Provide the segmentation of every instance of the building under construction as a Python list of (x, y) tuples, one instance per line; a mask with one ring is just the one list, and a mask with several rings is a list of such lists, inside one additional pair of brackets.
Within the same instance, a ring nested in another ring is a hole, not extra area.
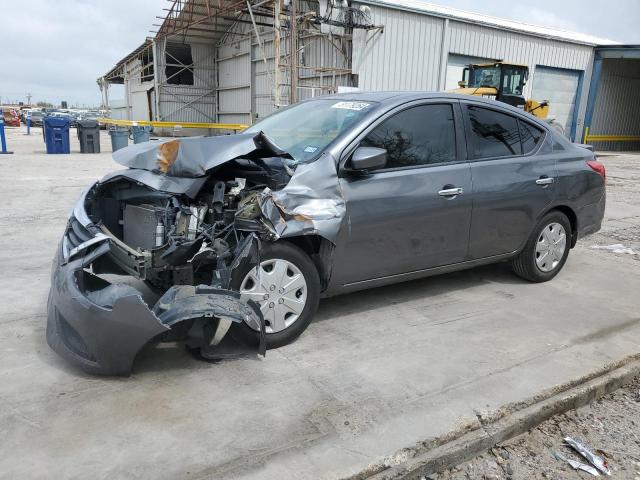
[[(610, 40), (476, 14), (413, 0), (243, 0), (168, 0), (151, 36), (97, 81), (108, 105), (109, 84), (120, 83), (126, 87), (122, 118), (137, 120), (249, 124), (281, 107), (305, 98), (357, 87), (362, 90), (412, 90), (435, 91), (456, 88), (466, 64), (500, 60), (529, 66), (530, 76), (523, 92), (526, 98), (550, 101), (550, 114), (573, 140), (583, 140), (587, 130), (593, 138), (612, 139), (609, 148), (640, 146), (640, 138), (639, 123), (633, 120), (640, 98), (640, 90), (633, 85), (640, 72), (637, 46), (620, 46)], [(625, 101), (602, 104), (598, 98), (623, 99)], [(607, 61), (600, 61), (604, 51)]]
[(325, 1), (276, 2), (272, 1), (235, 2), (212, 0), (170, 0), (153, 39), (149, 38), (98, 81), (108, 102), (108, 84), (121, 83), (125, 85), (127, 118), (144, 120), (237, 123), (249, 124), (279, 107), (309, 97), (336, 91), (337, 87), (357, 84), (352, 73), (352, 38), (354, 30), (376, 31), (367, 9), (344, 6), (337, 8)]

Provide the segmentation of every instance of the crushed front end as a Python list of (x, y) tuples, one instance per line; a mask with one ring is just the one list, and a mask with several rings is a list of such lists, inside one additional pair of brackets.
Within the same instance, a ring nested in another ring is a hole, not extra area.
[[(260, 214), (257, 195), (245, 179), (215, 180), (208, 178), (187, 179), (138, 170), (129, 170), (111, 175), (91, 187), (77, 202), (54, 260), (48, 308), (47, 341), (57, 353), (91, 373), (127, 375), (139, 350), (150, 341), (182, 341), (192, 348), (207, 349), (220, 343), (232, 323), (244, 322), (264, 336), (264, 319), (256, 302), (243, 300), (230, 286), (234, 269), (244, 265), (258, 265), (260, 241), (267, 241), (273, 235)], [(154, 306), (147, 306), (141, 293), (125, 275), (142, 281), (158, 292), (164, 292)], [(259, 352), (264, 354), (264, 342), (260, 342)]]
[[(47, 339), (50, 346), (63, 357), (91, 373), (128, 375), (138, 350), (151, 341), (179, 341), (208, 355), (219, 343), (234, 323), (244, 323), (258, 334), (258, 353), (265, 354), (265, 320), (257, 303), (239, 296), (237, 273), (259, 265), (261, 245), (284, 237), (317, 234), (333, 243), (344, 215), (344, 202), (339, 191), (334, 158), (326, 155), (314, 163), (292, 168), (286, 162), (292, 159), (261, 133), (256, 135), (241, 135), (146, 142), (117, 151), (113, 159), (129, 168), (106, 176), (83, 193), (74, 208), (54, 260), (48, 308)], [(161, 296), (154, 305), (148, 305), (136, 285), (141, 281)]]

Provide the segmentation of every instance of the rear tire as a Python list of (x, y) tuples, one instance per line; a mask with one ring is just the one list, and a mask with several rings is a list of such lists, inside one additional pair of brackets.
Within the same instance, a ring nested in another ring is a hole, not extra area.
[(519, 277), (532, 282), (545, 282), (555, 277), (563, 267), (568, 257), (572, 235), (571, 225), (566, 215), (558, 211), (550, 211), (537, 224), (522, 251), (512, 261), (512, 268)]
[[(270, 262), (274, 265), (287, 265), (304, 276), (304, 306), (293, 322), (284, 328), (279, 328), (274, 332), (270, 332), (275, 326), (267, 325), (266, 344), (267, 349), (276, 348), (293, 342), (310, 324), (318, 307), (320, 295), (320, 281), (318, 271), (309, 256), (302, 250), (296, 246), (286, 242), (264, 243), (260, 253), (260, 263), (268, 266)], [(245, 344), (258, 346), (261, 334), (244, 323), (232, 325), (230, 332), (233, 338)], [(272, 296), (268, 299), (263, 299), (261, 294), (246, 295), (260, 304), (261, 310), (267, 319), (272, 312), (269, 311), (269, 303), (274, 304), (277, 309), (280, 288), (291, 281), (286, 279), (282, 281), (283, 285), (276, 285), (273, 290), (265, 289), (264, 293)], [(248, 265), (234, 272), (231, 282), (231, 288), (243, 294), (243, 290), (248, 290), (247, 279), (256, 272), (255, 267), (251, 268)], [(298, 293), (302, 299), (302, 289)]]

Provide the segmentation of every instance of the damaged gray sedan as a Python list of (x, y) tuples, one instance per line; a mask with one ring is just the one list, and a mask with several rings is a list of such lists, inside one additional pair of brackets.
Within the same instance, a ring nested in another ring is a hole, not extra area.
[[(62, 356), (90, 373), (128, 375), (139, 349), (151, 341), (182, 342), (207, 357), (228, 333), (260, 352), (292, 342), (311, 322), (321, 296), (329, 296), (503, 260), (512, 260), (517, 275), (532, 281), (547, 281), (557, 274), (578, 237), (599, 230), (604, 210), (604, 168), (587, 149), (572, 144), (545, 124), (519, 110), (496, 102), (447, 94), (379, 93), (325, 97), (296, 104), (280, 111), (236, 136), (170, 139), (134, 145), (113, 154), (114, 160), (128, 168), (110, 174), (87, 189), (75, 205), (54, 261), (48, 309), (47, 341)], [(125, 274), (143, 281), (160, 295), (154, 306), (146, 304), (140, 291), (128, 282), (114, 280)]]

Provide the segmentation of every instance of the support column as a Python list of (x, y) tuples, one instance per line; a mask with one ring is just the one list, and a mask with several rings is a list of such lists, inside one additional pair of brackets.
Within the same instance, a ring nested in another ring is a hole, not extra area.
[(280, 0), (276, 0), (274, 3), (274, 38), (273, 42), (274, 54), (274, 90), (273, 94), (274, 102), (274, 108), (278, 109), (280, 105), (280, 68), (281, 46), (280, 16), (281, 10)]
[(586, 143), (594, 111), (598, 89), (603, 66), (603, 59), (596, 50), (595, 54), (593, 67), (588, 96), (584, 125), (584, 130), (580, 136), (582, 142)]
[(158, 66), (157, 55), (158, 53), (155, 38), (152, 42), (154, 74), (153, 78), (154, 86), (154, 110), (155, 108), (153, 119), (155, 121), (160, 121), (161, 117), (159, 108), (160, 100), (159, 102), (160, 95), (158, 78), (159, 78)]
[(297, 11), (296, 0), (291, 0), (290, 8), (291, 20), (291, 27), (290, 31), (291, 37), (290, 41), (291, 43), (291, 47), (289, 64), (290, 70), (290, 104), (297, 102), (298, 98), (297, 90), (298, 76), (298, 54)]

